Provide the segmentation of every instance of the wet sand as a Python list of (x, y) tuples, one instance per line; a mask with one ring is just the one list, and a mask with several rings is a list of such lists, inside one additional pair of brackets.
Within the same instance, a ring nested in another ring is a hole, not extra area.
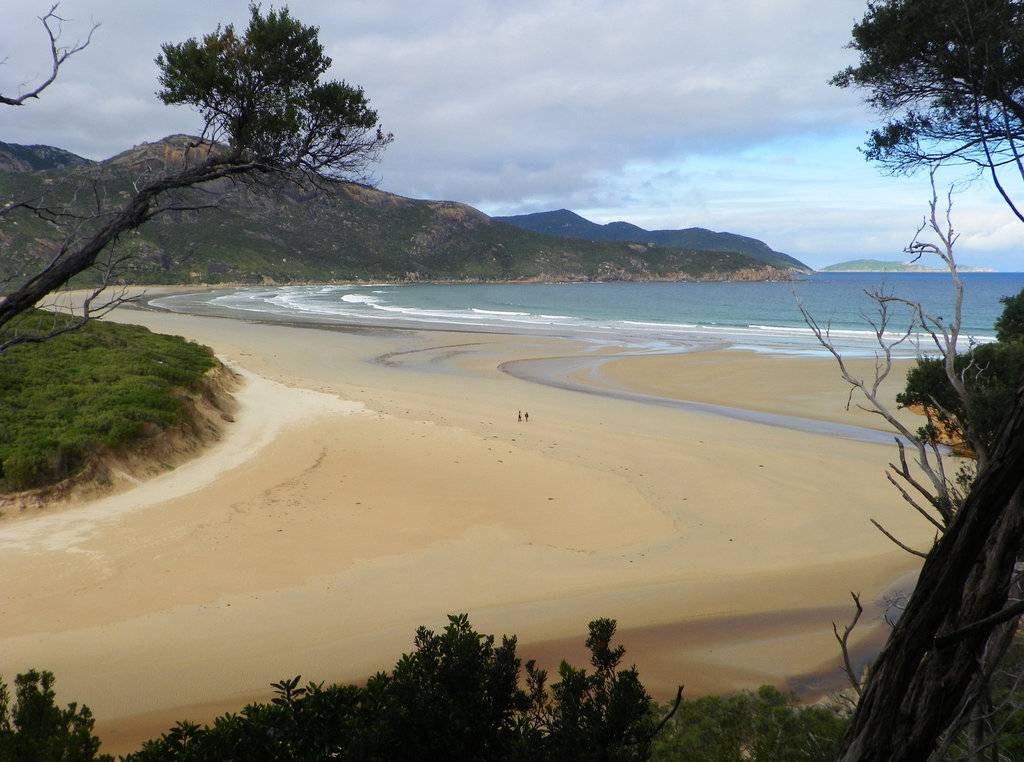
[[(873, 517), (906, 541), (925, 547), (932, 534), (884, 479), (894, 448), (616, 397), (614, 392), (673, 398), (883, 430), (879, 417), (846, 406), (847, 394), (831, 360), (724, 351), (640, 357), (604, 352), (601, 363), (576, 363), (594, 347), (557, 338), (403, 329), (328, 330), (122, 309), (113, 317), (206, 343), (245, 378), (235, 422), (201, 457), (138, 487), (91, 503), (4, 518), (0, 524), (0, 673), (8, 677), (33, 667), (56, 672), (59, 699), (90, 705), (106, 752), (125, 752), (184, 718), (203, 721), (268, 693), (268, 683), (297, 674), (320, 681), (353, 681), (390, 666), (411, 646), (416, 626), (444, 627), (446, 613), (467, 612), (478, 631), (519, 635), (521, 653), (554, 668), (563, 656), (583, 666), (587, 621), (615, 617), (630, 660), (656, 698), (665, 700), (683, 683), (689, 695), (789, 683), (817, 696), (841, 684), (832, 622), (846, 623), (852, 590), (869, 602), (911, 579), (917, 563), (869, 525)], [(501, 368), (549, 361), (548, 381), (561, 378), (592, 393), (526, 380)], [(869, 618), (857, 631), (862, 653), (877, 645), (880, 623)]]

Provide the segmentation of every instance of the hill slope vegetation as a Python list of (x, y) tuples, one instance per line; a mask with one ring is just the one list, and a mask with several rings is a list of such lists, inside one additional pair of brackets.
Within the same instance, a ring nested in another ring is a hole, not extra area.
[(569, 210), (562, 210), (495, 218), (506, 223), (537, 232), (595, 241), (636, 242), (665, 247), (690, 248), (709, 251), (734, 252), (750, 256), (770, 266), (785, 270), (790, 269), (802, 272), (811, 272), (809, 267), (793, 257), (773, 250), (760, 240), (728, 232), (718, 232), (696, 227), (677, 230), (663, 230), (649, 231), (627, 222), (614, 222), (603, 225), (592, 222)]
[[(640, 242), (583, 240), (543, 234), (500, 222), (466, 205), (454, 202), (413, 200), (352, 183), (337, 184), (330, 191), (289, 188), (258, 192), (226, 182), (182, 195), (179, 203), (183, 210), (158, 217), (122, 239), (112, 257), (132, 256), (118, 270), (122, 283), (274, 283), (372, 281), (428, 282), (432, 281), (685, 280), (769, 279), (786, 276), (754, 257), (733, 251), (710, 251), (694, 246), (666, 246)], [(67, 167), (0, 172), (0, 200), (34, 199), (47, 207), (87, 216), (55, 224), (21, 209), (4, 216), (0, 232), (0, 279), (15, 282), (38, 270), (55, 255), (66, 235), (96, 226), (91, 210), (114, 207), (131, 193), (136, 178), (175, 171), (191, 138), (174, 136), (155, 143), (140, 145), (108, 160)]]

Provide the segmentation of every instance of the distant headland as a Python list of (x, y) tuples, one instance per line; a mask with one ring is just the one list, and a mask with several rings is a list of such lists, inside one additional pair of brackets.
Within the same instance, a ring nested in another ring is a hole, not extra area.
[[(930, 267), (914, 262), (884, 261), (869, 259), (858, 259), (835, 264), (821, 268), (819, 272), (890, 272), (894, 273), (905, 272), (910, 273), (945, 272), (945, 268)], [(958, 272), (997, 272), (992, 268), (957, 266)]]

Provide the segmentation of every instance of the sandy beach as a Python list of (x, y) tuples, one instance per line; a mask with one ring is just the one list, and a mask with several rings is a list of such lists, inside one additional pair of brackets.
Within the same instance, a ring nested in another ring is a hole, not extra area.
[[(563, 657), (583, 666), (587, 621), (604, 616), (618, 619), (620, 640), (654, 698), (666, 701), (682, 683), (688, 696), (774, 684), (791, 685), (812, 696), (842, 685), (832, 621), (844, 624), (852, 613), (851, 590), (875, 604), (887, 589), (911, 586), (917, 563), (869, 524), (872, 517), (908, 543), (927, 548), (931, 528), (905, 504), (883, 475), (895, 447), (655, 405), (614, 395), (622, 391), (883, 430), (881, 418), (846, 406), (847, 392), (833, 361), (729, 351), (622, 357), (609, 349), (593, 362), (593, 348), (564, 339), (430, 330), (368, 329), (331, 330), (124, 309), (111, 317), (205, 343), (244, 378), (235, 422), (199, 457), (138, 486), (98, 500), (0, 520), (0, 673), (9, 678), (32, 667), (56, 672), (59, 699), (89, 705), (106, 752), (126, 753), (181, 719), (205, 720), (269, 694), (268, 683), (298, 674), (317, 681), (356, 681), (391, 665), (411, 647), (416, 626), (444, 627), (446, 614), (466, 612), (479, 632), (519, 635), (520, 653), (554, 669)], [(564, 367), (562, 388), (506, 372), (533, 363)], [(856, 634), (861, 657), (875, 648), (884, 628), (874, 607)]]

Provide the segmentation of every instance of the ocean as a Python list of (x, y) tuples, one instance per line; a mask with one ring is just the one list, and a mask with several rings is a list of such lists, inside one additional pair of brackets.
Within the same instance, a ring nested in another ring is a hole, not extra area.
[[(877, 348), (873, 324), (879, 323), (877, 305), (865, 292), (876, 292), (920, 303), (926, 311), (947, 323), (953, 318), (954, 291), (947, 273), (821, 273), (786, 282), (502, 284), (456, 284), (297, 286), (227, 288), (153, 298), (153, 306), (176, 312), (350, 325), (453, 329), (555, 335), (650, 352), (674, 352), (706, 348), (743, 349), (771, 353), (825, 354), (800, 313), (800, 302), (822, 327), (828, 325), (835, 346), (849, 356), (874, 354)], [(966, 349), (970, 340), (993, 341), (993, 323), (1004, 308), (999, 299), (1024, 290), (1024, 273), (965, 273), (960, 347)], [(930, 349), (929, 338), (918, 333), (897, 347), (897, 356), (915, 356)], [(911, 312), (895, 303), (888, 325), (894, 336), (907, 331)]]

